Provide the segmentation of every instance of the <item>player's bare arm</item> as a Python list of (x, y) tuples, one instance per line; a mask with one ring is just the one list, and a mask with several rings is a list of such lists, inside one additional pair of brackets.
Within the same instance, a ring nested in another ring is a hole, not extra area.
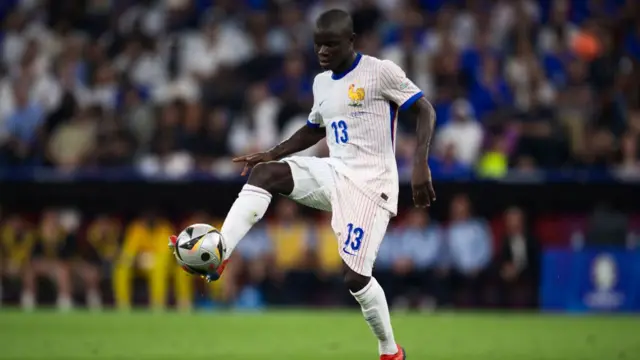
[(244, 162), (245, 166), (241, 175), (245, 176), (251, 168), (260, 163), (278, 160), (290, 155), (304, 150), (316, 144), (327, 135), (324, 128), (316, 128), (305, 125), (295, 133), (288, 139), (266, 151), (238, 157), (233, 159), (234, 162)]
[(430, 203), (436, 200), (436, 197), (432, 182), (430, 170), (427, 161), (433, 132), (435, 124), (435, 111), (433, 107), (425, 97), (422, 97), (414, 103), (410, 109), (417, 117), (417, 125), (416, 130), (417, 140), (417, 144), (414, 156), (414, 166), (412, 176), (412, 187), (414, 204), (418, 207), (425, 207), (430, 206)]

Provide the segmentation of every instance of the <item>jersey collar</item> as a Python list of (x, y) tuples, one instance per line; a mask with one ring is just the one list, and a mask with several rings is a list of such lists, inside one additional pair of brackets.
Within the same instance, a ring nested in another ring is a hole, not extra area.
[(341, 73), (337, 73), (333, 72), (331, 76), (333, 80), (338, 80), (343, 78), (344, 77), (357, 67), (362, 57), (362, 53), (357, 53), (354, 61), (350, 67), (349, 68), (349, 69)]

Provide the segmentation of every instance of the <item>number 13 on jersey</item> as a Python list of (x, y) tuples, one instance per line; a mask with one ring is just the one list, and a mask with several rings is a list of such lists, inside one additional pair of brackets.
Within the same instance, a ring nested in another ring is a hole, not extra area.
[(348, 131), (348, 127), (346, 122), (343, 120), (339, 120), (331, 123), (331, 129), (332, 127), (334, 133), (335, 141), (337, 144), (346, 143), (349, 141)]

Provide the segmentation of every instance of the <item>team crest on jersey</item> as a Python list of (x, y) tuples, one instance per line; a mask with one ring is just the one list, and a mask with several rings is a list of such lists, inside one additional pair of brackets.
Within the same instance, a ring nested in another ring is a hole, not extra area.
[(348, 90), (349, 106), (358, 107), (362, 106), (362, 104), (365, 98), (365, 92), (364, 88), (357, 88), (356, 89), (355, 84), (351, 84)]

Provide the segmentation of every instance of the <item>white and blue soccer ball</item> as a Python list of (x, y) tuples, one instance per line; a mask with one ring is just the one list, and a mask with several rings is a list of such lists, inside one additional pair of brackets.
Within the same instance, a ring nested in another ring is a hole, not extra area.
[(221, 233), (213, 226), (206, 224), (193, 224), (186, 228), (178, 235), (174, 249), (174, 254), (179, 264), (194, 273), (205, 275), (215, 273), (223, 260), (226, 248)]

